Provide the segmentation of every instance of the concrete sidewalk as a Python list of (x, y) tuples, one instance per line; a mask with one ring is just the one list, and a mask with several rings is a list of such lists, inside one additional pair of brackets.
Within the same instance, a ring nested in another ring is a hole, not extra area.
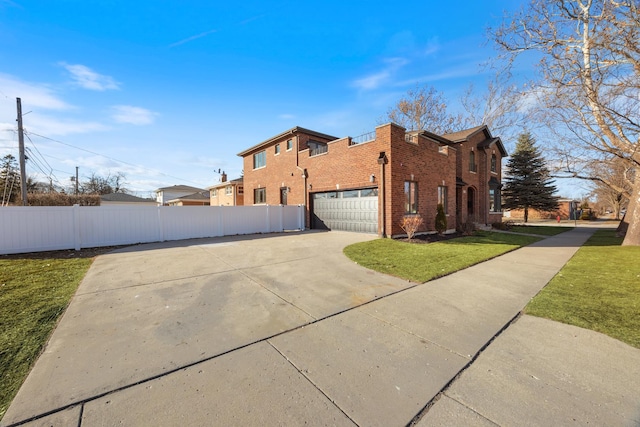
[[(579, 228), (437, 280), (419, 285), (366, 270), (347, 260), (340, 250), (348, 244), (373, 237), (354, 233), (308, 233), (214, 239), (146, 245), (99, 257), (90, 270), (46, 348), (0, 424), (13, 425), (382, 425), (503, 425), (585, 424), (632, 425), (638, 420), (640, 351), (595, 333), (526, 316), (516, 319), (523, 307), (564, 265), (594, 230)], [(572, 403), (563, 405), (560, 395)]]

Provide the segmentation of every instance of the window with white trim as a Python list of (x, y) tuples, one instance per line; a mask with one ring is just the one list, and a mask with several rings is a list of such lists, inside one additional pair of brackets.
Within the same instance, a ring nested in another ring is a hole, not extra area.
[(253, 155), (253, 169), (257, 169), (266, 166), (266, 152), (263, 150)]
[(255, 189), (254, 190), (254, 204), (266, 204), (266, 188), (257, 188)]

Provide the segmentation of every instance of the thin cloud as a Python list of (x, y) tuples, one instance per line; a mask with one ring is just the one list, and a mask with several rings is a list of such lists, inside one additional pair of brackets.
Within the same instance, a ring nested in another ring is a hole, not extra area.
[(158, 114), (144, 108), (126, 105), (118, 105), (112, 107), (113, 112), (112, 117), (116, 122), (121, 123), (139, 125), (147, 125), (153, 123)]
[[(44, 84), (25, 82), (16, 77), (6, 74), (0, 74), (0, 89), (7, 98), (15, 98), (20, 97), (23, 105), (23, 111), (25, 112), (32, 108), (36, 107), (51, 110), (65, 110), (73, 108), (57, 96), (52, 88)], [(15, 103), (12, 102), (10, 107), (15, 113)]]
[(284, 120), (290, 120), (296, 118), (296, 116), (292, 114), (284, 113), (279, 115), (278, 118)]
[(386, 67), (382, 70), (378, 72), (355, 80), (352, 84), (353, 87), (362, 90), (374, 90), (391, 80), (392, 77), (404, 66), (410, 62), (407, 59), (398, 57), (393, 58), (387, 58), (383, 61), (386, 63)]
[(119, 89), (119, 83), (109, 76), (99, 74), (88, 67), (80, 64), (67, 64), (63, 62), (59, 64), (69, 72), (76, 85), (89, 90), (102, 91)]
[(394, 86), (399, 87), (413, 85), (417, 83), (422, 83), (446, 80), (477, 75), (478, 73), (477, 69), (465, 65), (447, 70), (445, 70), (439, 73), (430, 74), (416, 77), (402, 80), (395, 83)]
[(174, 43), (170, 44), (169, 47), (171, 48), (190, 42), (206, 36), (215, 33), (219, 31), (217, 29), (213, 29), (184, 39)]
[(425, 56), (430, 56), (440, 51), (440, 46), (439, 42), (437, 38), (432, 38), (427, 44), (427, 45), (422, 53)]
[(29, 131), (50, 137), (54, 137), (65, 136), (73, 134), (81, 134), (85, 133), (107, 131), (109, 127), (101, 123), (82, 120), (70, 120), (52, 116), (39, 114), (34, 111), (33, 115), (29, 115), (28, 123), (25, 124), (25, 128)]

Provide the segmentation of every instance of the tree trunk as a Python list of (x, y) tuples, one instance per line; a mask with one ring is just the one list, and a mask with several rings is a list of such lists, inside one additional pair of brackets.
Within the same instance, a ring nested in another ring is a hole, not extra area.
[(625, 216), (622, 220), (627, 222), (628, 228), (622, 246), (640, 246), (640, 168), (636, 168), (635, 178), (631, 195)]
[(524, 222), (527, 223), (528, 221), (528, 207), (525, 207), (524, 210)]

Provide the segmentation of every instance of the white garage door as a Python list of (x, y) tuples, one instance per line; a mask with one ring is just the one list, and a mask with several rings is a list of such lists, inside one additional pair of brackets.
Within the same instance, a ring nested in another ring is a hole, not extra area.
[(312, 228), (374, 233), (378, 233), (378, 188), (350, 190), (332, 192), (316, 193), (312, 194), (313, 203), (312, 210)]

